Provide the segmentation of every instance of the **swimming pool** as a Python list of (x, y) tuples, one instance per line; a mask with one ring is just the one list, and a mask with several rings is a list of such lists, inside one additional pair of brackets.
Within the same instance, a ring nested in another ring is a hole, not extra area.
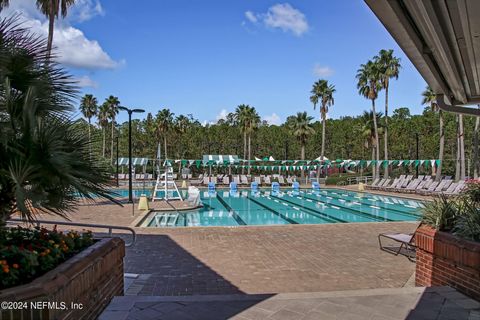
[(146, 227), (216, 226), (267, 225), (308, 224), (363, 222), (414, 221), (420, 219), (420, 209), (424, 206), (421, 202), (403, 198), (390, 197), (365, 193), (359, 193), (334, 189), (323, 189), (319, 191), (306, 190), (294, 191), (281, 191), (276, 193), (269, 190), (262, 190), (255, 192), (244, 190), (234, 193), (227, 190), (219, 190), (215, 192), (201, 191), (201, 197), (204, 207), (195, 211), (162, 213), (158, 212), (151, 213), (140, 225)]

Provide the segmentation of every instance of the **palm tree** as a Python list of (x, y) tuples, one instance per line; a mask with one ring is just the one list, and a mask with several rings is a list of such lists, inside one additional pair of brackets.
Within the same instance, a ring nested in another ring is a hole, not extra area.
[[(380, 69), (378, 64), (370, 60), (366, 64), (362, 64), (357, 72), (356, 78), (358, 79), (357, 87), (359, 91), (359, 94), (372, 101), (372, 115), (376, 115), (375, 102), (378, 96), (378, 92), (381, 87), (381, 82)], [(376, 151), (376, 159), (378, 163), (380, 156), (378, 145), (379, 147), (379, 138), (377, 121), (376, 117), (373, 117), (374, 126), (375, 130), (375, 145), (377, 146)], [(377, 168), (374, 168), (373, 172), (373, 176), (375, 179), (378, 175), (378, 172)]]
[[(380, 65), (380, 80), (382, 84), (382, 88), (385, 89), (385, 97), (384, 132), (384, 159), (388, 161), (388, 108), (389, 86), (389, 82), (391, 78), (398, 79), (399, 73), (401, 67), (399, 58), (393, 56), (393, 49), (387, 50), (381, 49), (378, 56), (375, 57), (376, 62)], [(388, 165), (384, 167), (384, 177), (388, 179)]]
[(164, 142), (164, 148), (165, 160), (167, 160), (168, 159), (167, 154), (167, 135), (168, 133), (171, 129), (173, 125), (173, 119), (174, 113), (173, 113), (168, 109), (162, 109), (157, 113), (156, 117), (157, 135), (158, 139), (160, 139), (160, 136), (163, 136)]
[(107, 107), (108, 112), (107, 113), (108, 117), (111, 121), (111, 147), (110, 152), (111, 158), (111, 162), (113, 165), (113, 161), (114, 137), (114, 132), (116, 115), (120, 112), (119, 111), (118, 107), (120, 106), (120, 102), (116, 96), (110, 95), (105, 101), (104, 103)]
[[(246, 118), (247, 120), (248, 111), (250, 107), (249, 105), (242, 104), (238, 106), (237, 107), (235, 111), (234, 121), (239, 125), (240, 129), (243, 134), (244, 145), (243, 152), (243, 158), (245, 161), (247, 154), (247, 130), (246, 123), (247, 125)], [(242, 174), (244, 174), (244, 168), (242, 165)]]
[(436, 100), (436, 95), (428, 85), (422, 93), (422, 105), (426, 105), (429, 104), (432, 111), (439, 113), (439, 134), (440, 138), (439, 145), (439, 154), (438, 158), (440, 162), (437, 167), (436, 176), (436, 182), (441, 180), (443, 160), (444, 150), (445, 137), (444, 132), (444, 124), (443, 111), (439, 107)]
[(81, 100), (80, 106), (80, 110), (84, 117), (88, 118), (88, 135), (90, 143), (91, 145), (91, 118), (97, 115), (98, 107), (97, 103), (97, 99), (92, 95), (90, 94), (86, 94)]
[(49, 20), (48, 38), (47, 45), (47, 59), (50, 57), (52, 48), (53, 41), (54, 25), (55, 19), (61, 14), (62, 18), (65, 18), (68, 12), (68, 8), (74, 4), (76, 0), (36, 0), (37, 7)]
[[(372, 160), (374, 160), (376, 151), (379, 147), (377, 143), (378, 142), (377, 138), (377, 134), (380, 135), (384, 132), (384, 125), (380, 120), (382, 116), (381, 112), (376, 113), (376, 117), (374, 117), (372, 111), (364, 111), (360, 118), (361, 126), (360, 130), (362, 135), (365, 139), (365, 148), (369, 149), (370, 145), (372, 149)], [(372, 167), (372, 171), (375, 171), (376, 167)], [(377, 123), (377, 127), (375, 126), (375, 122)], [(373, 120), (376, 119), (376, 121)]]
[(47, 54), (45, 48), (45, 40), (35, 35), (17, 23), (16, 18), (0, 20), (0, 98), (0, 226), (4, 226), (6, 221), (13, 214), (20, 214), (22, 218), (32, 221), (38, 213), (49, 213), (64, 216), (72, 211), (80, 202), (81, 198), (91, 199), (101, 197), (113, 200), (107, 189), (109, 174), (96, 158), (89, 156), (89, 142), (86, 135), (78, 131), (72, 116), (74, 102), (78, 92), (76, 87), (72, 86), (73, 78), (57, 64), (46, 64)]
[[(261, 121), (261, 119), (254, 107), (247, 107), (244, 120), (245, 124), (245, 131), (248, 137), (248, 163), (250, 163), (251, 157), (251, 138), (252, 134), (258, 127)], [(248, 166), (248, 174), (250, 174), (250, 167), (252, 166)]]
[(108, 124), (109, 114), (109, 109), (108, 104), (104, 103), (99, 107), (98, 114), (98, 119), (99, 125), (102, 129), (103, 140), (102, 147), (102, 157), (105, 158), (106, 146), (106, 128)]
[(315, 110), (317, 102), (321, 102), (320, 113), (322, 124), (322, 138), (321, 155), (321, 159), (325, 158), (324, 157), (325, 149), (326, 121), (326, 117), (329, 110), (329, 107), (333, 105), (334, 103), (333, 93), (336, 91), (334, 85), (329, 85), (327, 80), (320, 80), (315, 82), (311, 91), (312, 95), (309, 100), (313, 103)]
[[(314, 135), (315, 131), (311, 122), (314, 117), (308, 116), (307, 112), (299, 112), (294, 116), (288, 118), (287, 124), (291, 132), (297, 139), (301, 145), (301, 160), (305, 160), (305, 146), (309, 136)], [(301, 175), (303, 181), (304, 175), (304, 171), (302, 166)]]

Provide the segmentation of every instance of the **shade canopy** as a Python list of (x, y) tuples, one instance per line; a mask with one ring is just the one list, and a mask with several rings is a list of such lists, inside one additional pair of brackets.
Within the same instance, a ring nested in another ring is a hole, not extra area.
[(466, 106), (480, 103), (480, 0), (364, 0), (393, 37), (432, 89), (437, 96), (437, 103), (441, 109), (448, 111), (470, 115), (480, 116), (480, 110), (475, 107)]
[[(147, 164), (149, 160), (148, 158), (132, 158), (132, 165), (147, 165)], [(118, 158), (118, 160), (117, 160), (119, 165), (128, 165), (129, 163), (129, 158), (127, 157), (125, 158)]]
[(237, 155), (203, 155), (203, 161), (202, 159), (203, 164), (213, 164), (228, 163), (232, 164), (239, 163), (239, 159)]

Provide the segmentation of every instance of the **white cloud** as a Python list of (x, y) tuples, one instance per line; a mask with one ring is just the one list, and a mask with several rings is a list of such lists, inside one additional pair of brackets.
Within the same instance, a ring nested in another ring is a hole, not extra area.
[(245, 14), (246, 17), (250, 22), (255, 23), (258, 21), (258, 20), (255, 14), (251, 11), (246, 11)]
[(333, 69), (327, 66), (320, 66), (319, 64), (315, 64), (313, 68), (313, 74), (316, 76), (323, 77), (327, 77), (333, 75), (334, 71)]
[[(53, 44), (56, 50), (57, 61), (67, 66), (84, 69), (113, 69), (125, 63), (124, 61), (115, 61), (105, 52), (97, 41), (88, 39), (82, 31), (70, 24), (69, 19), (83, 21), (90, 19), (94, 16), (103, 14), (103, 9), (98, 1), (88, 0), (81, 0), (72, 8), (72, 13), (67, 20), (60, 20), (56, 22), (54, 32)], [(10, 6), (1, 12), (1, 16), (8, 16), (15, 13), (20, 14), (19, 18), (24, 24), (24, 26), (31, 28), (31, 32), (46, 38), (48, 35), (48, 20), (38, 10), (33, 1), (25, 0), (20, 0), (10, 3)]]
[(278, 28), (285, 32), (292, 32), (295, 36), (300, 36), (309, 30), (309, 28), (307, 20), (304, 14), (300, 10), (293, 8), (288, 2), (283, 4), (275, 4), (268, 9), (266, 13), (260, 13), (256, 14), (250, 11), (245, 12), (245, 16), (250, 22), (255, 23), (258, 21), (262, 21), (264, 25), (270, 28)]
[(83, 88), (84, 87), (97, 88), (98, 86), (98, 84), (89, 77), (85, 75), (85, 76), (80, 77), (75, 79), (77, 81), (77, 85)]
[(265, 116), (262, 118), (270, 125), (279, 125), (281, 124), (281, 120), (279, 116), (275, 113), (271, 113), (273, 114)]
[(217, 114), (216, 119), (217, 123), (218, 121), (223, 119), (224, 120), (225, 120), (228, 114), (227, 110), (226, 109), (222, 109), (218, 115)]
[(98, 15), (102, 17), (105, 13), (102, 7), (100, 2), (97, 0), (96, 1), (92, 0), (76, 0), (72, 8), (70, 8), (68, 15), (69, 19), (81, 22), (89, 20)]

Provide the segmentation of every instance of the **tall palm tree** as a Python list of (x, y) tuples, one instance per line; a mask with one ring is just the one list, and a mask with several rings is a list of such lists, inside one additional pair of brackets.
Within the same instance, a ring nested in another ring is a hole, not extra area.
[(174, 113), (173, 113), (168, 109), (162, 109), (157, 113), (156, 117), (157, 135), (158, 139), (162, 136), (163, 136), (164, 144), (164, 150), (165, 160), (167, 160), (168, 159), (167, 154), (167, 136), (173, 125), (173, 121)]
[(98, 113), (98, 121), (99, 125), (102, 129), (103, 140), (102, 147), (102, 157), (105, 158), (106, 144), (106, 128), (108, 124), (109, 115), (109, 111), (108, 104), (107, 106), (104, 102), (99, 108)]
[[(372, 160), (374, 160), (376, 151), (379, 147), (377, 143), (377, 132), (379, 136), (384, 133), (384, 124), (380, 120), (382, 116), (381, 112), (376, 113), (376, 117), (374, 117), (372, 111), (364, 111), (360, 118), (361, 125), (360, 130), (361, 135), (365, 138), (365, 148), (372, 147)], [(373, 119), (376, 119), (377, 127), (375, 127), (375, 123)], [(374, 171), (375, 167), (371, 170)]]
[[(248, 139), (248, 161), (250, 164), (251, 156), (251, 140), (252, 134), (258, 127), (261, 122), (261, 119), (256, 110), (254, 107), (249, 107), (246, 109), (245, 120), (244, 118), (245, 124), (245, 131), (247, 135)], [(248, 166), (248, 174), (250, 174), (250, 167), (252, 166)]]
[(422, 93), (422, 105), (426, 105), (429, 104), (432, 111), (439, 113), (439, 134), (440, 138), (439, 145), (439, 154), (438, 158), (440, 162), (437, 167), (436, 176), (436, 181), (440, 181), (442, 173), (443, 158), (444, 152), (445, 137), (444, 130), (444, 124), (443, 111), (439, 107), (436, 99), (436, 95), (428, 85)]
[[(376, 114), (375, 101), (378, 96), (378, 92), (381, 87), (381, 82), (380, 69), (378, 64), (373, 61), (369, 60), (366, 64), (362, 64), (358, 70), (356, 77), (358, 81), (357, 86), (360, 95), (364, 96), (366, 98), (371, 100), (372, 104), (372, 115)], [(376, 159), (378, 163), (380, 157), (379, 148), (379, 137), (378, 130), (377, 119), (374, 115), (373, 119), (375, 131), (375, 145), (377, 146), (376, 151)], [(374, 168), (373, 173), (374, 178), (378, 177), (378, 172), (377, 168)]]
[(120, 102), (118, 98), (112, 95), (111, 95), (105, 100), (104, 104), (107, 106), (108, 114), (107, 112), (108, 117), (111, 121), (111, 147), (110, 152), (111, 158), (111, 162), (113, 165), (113, 157), (114, 151), (113, 153), (114, 145), (114, 132), (116, 115), (120, 112), (119, 111), (118, 107), (120, 106)]
[[(389, 88), (389, 83), (392, 78), (398, 79), (399, 73), (401, 67), (399, 58), (393, 56), (393, 49), (387, 50), (381, 49), (379, 55), (375, 57), (376, 62), (380, 65), (380, 73), (382, 88), (385, 89), (385, 97), (384, 132), (384, 159), (388, 161), (388, 110)], [(384, 167), (384, 177), (388, 179), (388, 165)]]
[[(243, 134), (244, 145), (243, 150), (243, 159), (245, 160), (247, 156), (247, 122), (246, 120), (248, 115), (248, 111), (250, 107), (249, 105), (241, 104), (235, 109), (235, 113), (234, 120), (239, 126), (240, 130)], [(242, 174), (244, 174), (244, 168), (242, 165)]]
[(327, 80), (322, 79), (315, 82), (313, 85), (311, 92), (310, 100), (313, 104), (315, 109), (318, 102), (322, 103), (321, 104), (320, 111), (320, 115), (322, 122), (322, 136), (321, 155), (321, 159), (325, 158), (324, 157), (325, 149), (326, 121), (326, 117), (330, 107), (334, 104), (334, 100), (333, 95), (336, 90), (334, 85), (329, 85)]
[(39, 10), (48, 18), (49, 22), (48, 36), (47, 47), (47, 60), (51, 53), (53, 41), (54, 25), (55, 21), (61, 13), (62, 18), (65, 18), (68, 12), (68, 8), (72, 6), (75, 2), (75, 0), (37, 0), (36, 3)]
[(90, 94), (87, 94), (81, 98), (80, 109), (80, 110), (84, 117), (88, 118), (88, 135), (90, 143), (91, 145), (91, 118), (97, 115), (98, 109), (97, 100), (94, 96)]
[[(305, 146), (309, 136), (314, 135), (315, 131), (311, 122), (314, 119), (306, 113), (308, 112), (298, 112), (295, 116), (289, 117), (287, 124), (291, 132), (297, 139), (301, 145), (301, 160), (305, 160)], [(302, 166), (301, 175), (303, 181), (304, 175), (304, 171)]]

